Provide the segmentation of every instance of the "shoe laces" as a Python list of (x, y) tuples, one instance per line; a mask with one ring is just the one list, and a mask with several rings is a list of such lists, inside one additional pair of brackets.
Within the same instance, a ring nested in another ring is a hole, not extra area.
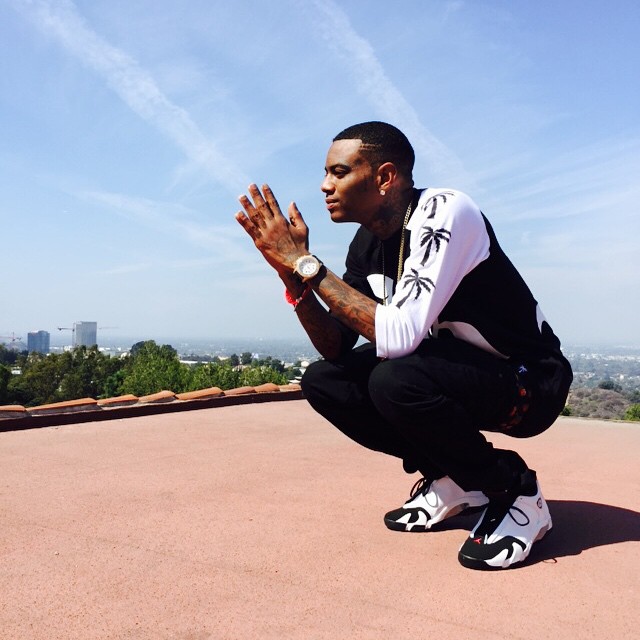
[(410, 492), (410, 498), (413, 498), (420, 493), (424, 494), (428, 493), (432, 483), (433, 482), (424, 477), (422, 477), (414, 484)]
[(482, 537), (491, 535), (507, 515), (519, 526), (525, 526), (530, 523), (530, 519), (524, 511), (512, 503), (508, 504), (498, 502), (489, 504), (480, 524), (475, 533), (476, 537), (482, 536)]

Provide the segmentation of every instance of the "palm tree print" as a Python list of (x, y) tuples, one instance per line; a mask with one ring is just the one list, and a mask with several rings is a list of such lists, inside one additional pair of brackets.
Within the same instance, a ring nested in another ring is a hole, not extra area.
[(411, 296), (415, 292), (414, 300), (418, 298), (423, 291), (430, 293), (435, 286), (435, 284), (429, 277), (421, 277), (416, 269), (410, 268), (411, 273), (403, 278), (402, 285), (403, 290), (409, 287), (409, 293), (401, 300), (396, 304), (400, 308)]
[(431, 206), (431, 211), (429, 215), (428, 214), (428, 219), (435, 217), (437, 209), (438, 203), (438, 199), (441, 199), (442, 203), (446, 204), (448, 196), (454, 196), (455, 194), (450, 191), (445, 191), (438, 193), (428, 199), (421, 207), (424, 212)]
[(425, 227), (421, 237), (420, 246), (426, 246), (425, 254), (421, 262), (422, 266), (426, 263), (431, 253), (432, 249), (437, 253), (440, 249), (442, 242), (449, 242), (451, 236), (451, 232), (443, 228), (437, 229), (430, 227)]

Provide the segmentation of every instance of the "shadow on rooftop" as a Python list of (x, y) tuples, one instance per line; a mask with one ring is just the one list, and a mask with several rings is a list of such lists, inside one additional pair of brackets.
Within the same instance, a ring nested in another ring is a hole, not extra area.
[[(640, 541), (640, 513), (619, 507), (592, 502), (565, 500), (549, 500), (548, 504), (553, 522), (553, 528), (543, 541), (533, 546), (530, 556), (525, 562), (514, 566), (515, 570), (541, 562), (556, 562), (559, 558), (578, 555), (591, 548), (633, 541)], [(471, 531), (477, 522), (481, 509), (470, 510), (434, 526), (432, 531), (444, 531), (454, 529), (462, 529)]]
[(561, 557), (578, 555), (591, 548), (632, 541), (640, 541), (640, 513), (631, 510), (604, 504), (580, 501), (562, 500), (549, 500), (548, 503), (553, 521), (552, 535), (543, 544), (534, 546), (531, 556), (531, 563), (556, 560)]

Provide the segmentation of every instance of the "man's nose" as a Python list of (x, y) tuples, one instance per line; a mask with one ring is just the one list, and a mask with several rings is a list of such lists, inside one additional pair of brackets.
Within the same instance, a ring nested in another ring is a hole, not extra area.
[(321, 184), (321, 191), (325, 193), (325, 194), (330, 193), (334, 190), (334, 186), (331, 180), (329, 175), (326, 175), (323, 180)]

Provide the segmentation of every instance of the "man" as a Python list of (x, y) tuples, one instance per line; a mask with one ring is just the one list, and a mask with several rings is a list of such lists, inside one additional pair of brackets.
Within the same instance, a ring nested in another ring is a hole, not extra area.
[[(560, 351), (560, 345), (524, 281), (502, 251), (486, 218), (466, 194), (450, 189), (414, 189), (412, 174), (415, 153), (404, 134), (387, 123), (369, 122), (349, 127), (335, 137), (327, 156), (322, 190), (332, 221), (360, 224), (350, 247), (342, 280), (309, 253), (307, 225), (293, 202), (286, 221), (269, 187), (249, 186), (251, 198), (239, 197), (244, 210), (235, 216), (285, 284), (287, 298), (323, 360), (311, 364), (302, 380), (303, 391), (311, 406), (357, 443), (402, 459), (405, 471), (423, 474), (405, 504), (384, 516), (389, 529), (421, 532), (468, 507), (485, 507), (478, 523), (459, 550), (459, 562), (475, 569), (506, 568), (525, 559), (535, 542), (547, 533), (553, 524), (534, 473), (516, 452), (494, 448), (480, 430), (500, 432), (517, 437), (530, 437), (548, 429), (563, 408), (572, 378), (571, 367)], [(359, 335), (370, 342), (353, 349)]]

